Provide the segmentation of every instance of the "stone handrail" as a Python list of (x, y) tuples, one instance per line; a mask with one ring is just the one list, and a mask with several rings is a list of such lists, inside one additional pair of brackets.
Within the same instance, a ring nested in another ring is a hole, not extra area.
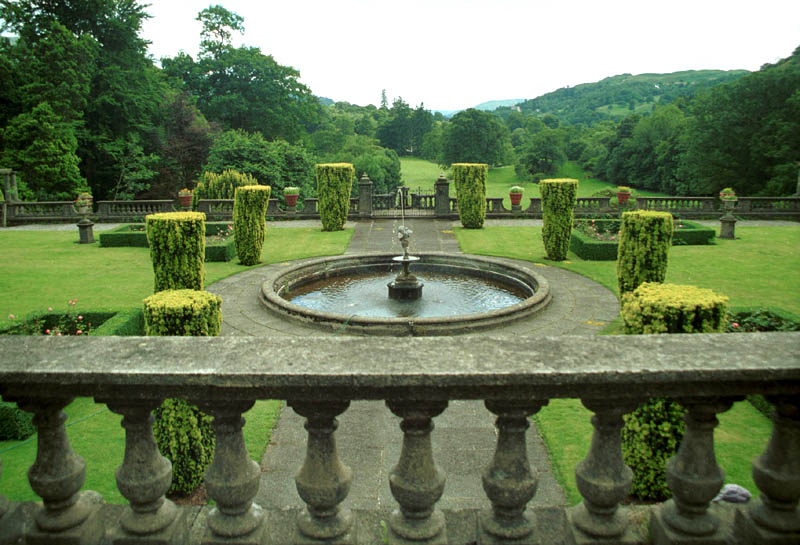
[[(290, 339), (242, 337), (98, 337), (94, 338), (0, 337), (0, 392), (36, 416), (38, 456), (27, 476), (41, 504), (0, 501), (0, 541), (10, 543), (23, 536), (30, 543), (108, 543), (107, 535), (123, 543), (274, 543), (381, 543), (381, 520), (387, 521), (388, 543), (440, 544), (456, 533), (460, 543), (622, 543), (650, 543), (650, 538), (634, 520), (633, 510), (621, 505), (630, 485), (630, 473), (623, 464), (620, 447), (622, 415), (650, 396), (672, 396), (687, 406), (687, 429), (680, 450), (666, 470), (674, 499), (648, 508), (654, 543), (784, 543), (800, 541), (800, 457), (800, 333), (755, 333), (751, 334), (530, 338), (487, 337), (465, 349), (464, 338), (316, 338)], [(354, 399), (382, 399), (402, 421), (396, 439), (403, 444), (399, 462), (388, 479), (399, 510), (351, 511), (340, 506), (350, 487), (352, 470), (340, 463), (335, 442), (336, 419)], [(584, 501), (575, 507), (525, 508), (536, 493), (536, 469), (527, 458), (525, 434), (529, 418), (552, 398), (578, 398), (595, 414), (592, 446), (575, 473)], [(447, 480), (433, 459), (433, 419), (446, 410), (449, 400), (480, 399), (497, 417), (497, 449), (484, 474), (482, 482), (491, 506), (448, 510), (447, 517), (435, 507)], [(258, 399), (283, 399), (307, 421), (307, 457), (295, 479), (299, 496), (296, 508), (264, 510), (252, 502), (259, 489), (260, 471), (244, 449), (241, 415)], [(201, 509), (176, 506), (164, 498), (171, 470), (154, 445), (150, 412), (165, 396), (190, 399), (214, 417), (216, 452), (206, 474), (206, 487), (216, 506)], [(745, 505), (709, 505), (724, 481), (712, 451), (716, 416), (748, 393), (764, 394), (777, 405), (770, 445), (752, 466), (761, 497)], [(125, 418), (126, 454), (117, 473), (117, 484), (129, 506), (107, 506), (89, 493), (78, 493), (90, 468), (70, 448), (62, 410), (74, 396), (91, 396)]]
[(673, 214), (678, 214), (682, 217), (687, 218), (718, 217), (721, 213), (715, 206), (716, 200), (714, 197), (654, 197), (636, 196), (637, 208), (641, 210), (648, 210), (669, 212)]
[(133, 201), (99, 201), (96, 215), (104, 219), (113, 221), (122, 220), (140, 219), (143, 220), (146, 215), (157, 213), (172, 212), (181, 208), (172, 200), (135, 200)]
[(44, 202), (17, 202), (13, 203), (9, 202), (6, 207), (7, 222), (12, 223), (19, 223), (33, 221), (77, 221), (80, 217), (73, 209), (73, 201), (46, 201)]

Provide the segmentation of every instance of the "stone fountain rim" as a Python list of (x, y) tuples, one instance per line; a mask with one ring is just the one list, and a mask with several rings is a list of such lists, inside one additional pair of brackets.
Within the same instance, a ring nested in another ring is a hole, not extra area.
[(300, 261), (287, 268), (279, 269), (265, 277), (259, 295), (260, 303), (271, 311), (304, 324), (322, 327), (328, 329), (347, 329), (346, 334), (385, 335), (446, 335), (464, 333), (504, 325), (528, 317), (545, 308), (551, 301), (550, 289), (547, 279), (528, 268), (499, 258), (440, 252), (414, 252), (422, 260), (418, 263), (445, 267), (461, 268), (462, 273), (476, 269), (510, 277), (525, 284), (534, 291), (533, 295), (519, 303), (493, 311), (452, 316), (417, 318), (399, 317), (389, 318), (339, 314), (315, 310), (293, 304), (281, 297), (279, 293), (286, 286), (288, 277), (306, 272), (311, 274), (329, 270), (333, 276), (338, 270), (343, 274), (357, 265), (368, 266), (391, 265), (396, 253), (376, 252), (372, 253), (348, 254)]

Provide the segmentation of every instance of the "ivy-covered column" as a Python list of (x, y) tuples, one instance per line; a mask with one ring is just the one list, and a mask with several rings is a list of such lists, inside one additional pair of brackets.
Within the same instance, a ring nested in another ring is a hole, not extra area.
[(447, 534), (443, 512), (435, 509), (435, 505), (444, 491), (445, 477), (434, 462), (430, 435), (433, 429), (432, 418), (442, 413), (447, 406), (448, 401), (402, 400), (387, 400), (386, 404), (394, 414), (402, 418), (400, 426), (404, 434), (400, 459), (390, 475), (390, 486), (392, 494), (401, 507), (392, 513), (389, 519), (389, 545), (405, 545), (412, 543), (423, 545), (447, 545)]
[(479, 517), (479, 533), (481, 537), (481, 543), (503, 543), (508, 542), (520, 545), (537, 545), (541, 542), (535, 531), (535, 524), (525, 516), (526, 505), (535, 495), (538, 479), (536, 470), (531, 468), (527, 454), (526, 439), (526, 432), (530, 425), (528, 419), (545, 405), (547, 401), (486, 400), (485, 404), (488, 409), (497, 416), (496, 423), (498, 434), (495, 453), (491, 463), (482, 476), (483, 487), (492, 505), (492, 511), (481, 513)]
[(729, 410), (734, 400), (730, 399), (678, 400), (688, 409), (685, 418), (687, 428), (677, 454), (667, 462), (667, 482), (674, 497), (660, 506), (651, 519), (651, 531), (655, 545), (665, 545), (685, 542), (693, 538), (703, 538), (702, 544), (711, 545), (726, 545), (726, 536), (719, 529), (719, 517), (709, 510), (710, 502), (720, 490), (724, 481), (724, 471), (718, 466), (715, 455), (713, 435), (715, 427), (719, 424), (716, 415)]
[(289, 405), (299, 414), (307, 419), (305, 427), (308, 432), (307, 452), (305, 460), (295, 479), (299, 495), (307, 505), (307, 509), (301, 513), (297, 520), (299, 532), (305, 537), (317, 540), (332, 540), (339, 545), (348, 545), (354, 543), (354, 537), (351, 532), (353, 520), (351, 512), (347, 509), (340, 509), (340, 503), (347, 497), (352, 479), (352, 470), (342, 463), (338, 456), (334, 434), (338, 424), (335, 417), (345, 411), (349, 405), (349, 401), (335, 402), (302, 402), (289, 400)]
[(748, 543), (758, 543), (767, 545), (793, 543), (800, 543), (800, 510), (797, 505), (800, 500), (800, 401), (798, 397), (780, 396), (767, 397), (775, 406), (776, 410), (773, 416), (773, 431), (766, 450), (753, 464), (753, 474), (755, 482), (760, 491), (760, 497), (752, 499), (748, 505), (737, 512), (736, 526), (737, 534), (743, 536)]

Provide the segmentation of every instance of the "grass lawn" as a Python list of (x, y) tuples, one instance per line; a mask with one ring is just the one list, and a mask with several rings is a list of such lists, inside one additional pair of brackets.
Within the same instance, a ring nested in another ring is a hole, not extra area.
[[(49, 231), (0, 231), (0, 245), (4, 257), (0, 267), (0, 292), (4, 293), (0, 306), (1, 323), (11, 314), (23, 317), (30, 312), (45, 311), (49, 305), (56, 310), (66, 309), (68, 300), (78, 298), (76, 309), (89, 308), (121, 309), (140, 306), (143, 298), (153, 293), (153, 274), (148, 248), (101, 248), (99, 244), (77, 245), (78, 232), (73, 232)], [(90, 398), (78, 398), (64, 410), (68, 414), (67, 431), (74, 450), (87, 461), (87, 476), (84, 488), (99, 491), (109, 503), (127, 503), (116, 488), (114, 473), (124, 458), (125, 433), (120, 425), (121, 417)], [(343, 254), (352, 235), (352, 230), (324, 233), (318, 228), (268, 228), (262, 259), (266, 264), (318, 256)], [(28, 484), (27, 471), (36, 458), (36, 434), (25, 441), (0, 441), (0, 455), (3, 465), (0, 489), (10, 499), (19, 501), (38, 500)], [(246, 447), (251, 457), (260, 462), (281, 407), (282, 401), (262, 400), (244, 415), (247, 422), (244, 429)], [(206, 264), (206, 285), (250, 268), (234, 262), (212, 262)]]
[[(524, 182), (516, 174), (513, 166), (490, 167), (487, 182), (487, 196), (492, 198), (503, 197), (505, 207), (510, 210), (511, 204), (508, 195), (509, 189), (513, 186), (518, 185), (524, 187), (523, 204), (527, 206), (527, 198), (540, 197), (538, 185)], [(413, 189), (420, 188), (433, 191), (434, 183), (443, 170), (434, 163), (423, 159), (404, 157), (400, 159), (404, 185)], [(575, 161), (566, 161), (553, 177), (560, 178), (573, 178), (579, 180), (578, 197), (589, 197), (599, 191), (606, 189), (616, 189), (615, 185), (595, 178), (585, 171)], [(648, 196), (667, 196), (666, 194), (636, 189), (637, 194)], [(450, 189), (451, 196), (455, 196), (455, 187), (451, 182)]]
[[(800, 226), (780, 227), (739, 227), (735, 241), (717, 239), (717, 244), (708, 246), (675, 246), (670, 249), (667, 282), (679, 284), (691, 284), (712, 289), (729, 297), (731, 307), (757, 306), (782, 309), (796, 314), (800, 313), (800, 286), (789, 279), (795, 278), (800, 256)], [(545, 260), (540, 227), (486, 227), (480, 230), (454, 229), (461, 248), (466, 253), (515, 258), (564, 268), (593, 279), (617, 293), (616, 261), (584, 261), (570, 252), (567, 261), (556, 263)], [(574, 469), (588, 451), (592, 432), (591, 413), (582, 406), (578, 399), (551, 400), (536, 417), (541, 432), (547, 444), (557, 477), (566, 491), (571, 505), (580, 502), (580, 496), (575, 486)], [(748, 403), (740, 402), (730, 411), (719, 416), (720, 424), (715, 435), (715, 448), (719, 464), (726, 472), (726, 483), (736, 483), (758, 494), (751, 475), (752, 460), (763, 452), (771, 430), (771, 423)], [(619, 331), (618, 324), (607, 329), (606, 333)]]

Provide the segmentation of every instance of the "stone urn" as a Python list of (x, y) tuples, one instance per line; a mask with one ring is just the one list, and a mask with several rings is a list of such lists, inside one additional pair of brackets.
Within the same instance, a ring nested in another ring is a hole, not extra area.
[(620, 205), (627, 203), (631, 195), (631, 192), (629, 188), (622, 186), (620, 186), (617, 191), (617, 195), (618, 201)]
[(193, 196), (191, 191), (185, 190), (181, 190), (178, 195), (178, 199), (179, 203), (182, 208), (187, 209), (191, 207), (192, 201)]

